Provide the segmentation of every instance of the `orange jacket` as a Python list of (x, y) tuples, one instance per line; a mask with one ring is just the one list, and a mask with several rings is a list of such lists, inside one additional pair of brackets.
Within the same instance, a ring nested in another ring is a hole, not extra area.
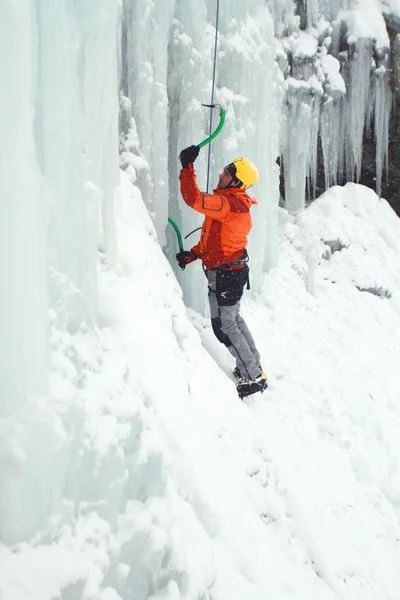
[(192, 248), (193, 252), (201, 259), (206, 269), (235, 261), (241, 257), (248, 242), (247, 238), (252, 226), (250, 211), (251, 206), (258, 203), (242, 189), (237, 188), (215, 189), (213, 194), (202, 193), (197, 185), (193, 164), (189, 164), (188, 168), (181, 169), (179, 176), (182, 196), (186, 204), (198, 212), (205, 215), (199, 243)]

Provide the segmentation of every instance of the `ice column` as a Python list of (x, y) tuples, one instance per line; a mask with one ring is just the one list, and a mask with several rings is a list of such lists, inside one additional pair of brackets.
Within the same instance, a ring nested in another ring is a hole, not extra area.
[[(131, 100), (133, 117), (136, 123), (142, 154), (149, 166), (149, 170), (141, 170), (138, 177), (138, 184), (156, 227), (160, 242), (164, 244), (168, 213), (168, 102), (167, 93), (168, 55), (166, 50), (169, 43), (169, 32), (171, 25), (175, 0), (166, 0), (156, 3), (146, 0), (123, 0), (123, 37), (122, 78), (124, 95)], [(197, 12), (188, 7), (186, 12)]]
[(79, 85), (83, 123), (82, 142), (85, 149), (85, 157), (83, 164), (85, 215), (90, 232), (88, 239), (87, 254), (91, 259), (90, 272), (96, 273), (99, 212), (99, 200), (101, 204), (101, 232), (104, 243), (107, 265), (111, 266), (115, 263), (117, 250), (114, 214), (114, 191), (119, 186), (118, 129), (119, 100), (118, 95), (119, 80), (118, 75), (118, 59), (117, 32), (120, 27), (120, 11), (119, 0), (103, 0), (93, 3), (80, 2), (76, 11), (79, 43), (78, 63), (80, 80)]
[(295, 5), (293, 0), (267, 0), (267, 4), (273, 20), (275, 29), (275, 36), (280, 37), (289, 30), (296, 30), (298, 26), (295, 15)]
[(337, 92), (325, 96), (323, 103), (321, 112), (320, 133), (323, 156), (325, 183), (325, 189), (337, 184), (338, 178), (338, 174), (343, 171), (343, 155), (344, 147), (342, 142), (344, 135), (344, 122), (343, 115), (344, 103), (342, 94)]
[[(337, 18), (338, 15), (341, 10), (348, 10), (349, 6), (350, 0), (319, 0), (319, 8), (321, 15), (327, 19), (328, 21), (332, 21)], [(317, 0), (313, 0), (314, 2)]]
[(372, 45), (372, 40), (365, 38), (358, 38), (350, 45), (347, 69), (344, 70), (347, 90), (348, 90), (345, 114), (346, 129), (345, 132), (345, 149), (346, 171), (347, 179), (358, 181), (361, 173), (362, 151), (364, 129), (368, 107), (368, 99), (370, 88), (370, 80)]
[[(38, 24), (40, 32), (38, 86), (36, 105), (35, 138), (41, 165), (51, 197), (51, 207), (49, 225), (49, 241), (53, 266), (64, 274), (83, 295), (87, 312), (91, 317), (95, 316), (97, 303), (96, 280), (97, 248), (99, 240), (100, 214), (102, 210), (102, 225), (110, 264), (115, 260), (115, 241), (112, 210), (114, 189), (119, 182), (118, 147), (118, 127), (117, 29), (118, 3), (114, 0), (103, 0), (100, 7), (78, 1), (73, 8), (68, 2), (52, 3), (45, 8), (40, 3), (38, 13)], [(57, 44), (53, 37), (57, 30)]]
[(306, 2), (307, 23), (308, 27), (312, 27), (313, 25), (317, 25), (319, 16), (319, 0), (305, 0)]
[(400, 34), (397, 34), (394, 41), (393, 48), (394, 73), (395, 77), (395, 87), (397, 98), (400, 93)]
[(309, 193), (315, 189), (319, 121), (321, 97), (323, 92), (322, 86), (315, 76), (307, 81), (300, 81), (290, 78), (286, 81), (287, 88), (285, 128), (283, 138), (283, 162), (285, 178), (285, 195), (286, 207), (289, 212), (293, 212), (304, 207), (305, 203), (306, 181), (309, 187)]
[(343, 79), (340, 73), (340, 64), (337, 59), (327, 54), (321, 58), (321, 65), (325, 76), (325, 80), (323, 84), (324, 90), (324, 94), (321, 108), (320, 129), (320, 136), (323, 155), (325, 182), (325, 187), (328, 188), (337, 183), (337, 177), (343, 175), (344, 161), (344, 146), (343, 142), (345, 133), (344, 112), (344, 104), (346, 100), (346, 87)]
[(2, 278), (2, 291), (0, 299), (0, 414), (9, 410), (18, 410), (19, 403), (25, 401), (28, 393), (44, 393), (46, 389), (47, 361), (47, 308), (45, 243), (47, 216), (46, 195), (43, 180), (40, 175), (33, 132), (34, 128), (38, 41), (35, 17), (37, 3), (33, 0), (21, 0), (13, 3), (2, 3), (0, 7), (0, 69), (3, 91), (0, 97), (0, 271)]
[(261, 274), (275, 264), (277, 241), (277, 211), (279, 198), (277, 158), (279, 154), (279, 136), (282, 117), (281, 112), (283, 85), (279, 78), (275, 61), (275, 50), (274, 25), (271, 14), (264, 1), (254, 0), (244, 3), (236, 0), (232, 3), (232, 11), (223, 12), (221, 50), (219, 60), (218, 98), (227, 110), (227, 122), (224, 133), (217, 140), (215, 146), (216, 157), (215, 166), (212, 172), (215, 181), (218, 173), (225, 164), (237, 156), (245, 156), (257, 165), (260, 175), (259, 183), (249, 190), (250, 195), (254, 195), (259, 204), (252, 209), (253, 228), (250, 238), (249, 251), (251, 258), (252, 286), (256, 292), (262, 280)]
[(383, 170), (386, 161), (386, 170), (387, 168), (388, 147), (389, 139), (389, 123), (391, 108), (391, 94), (389, 84), (387, 70), (383, 65), (374, 71), (373, 79), (374, 101), (373, 112), (374, 110), (374, 131), (376, 147), (376, 191), (379, 197), (381, 193), (382, 175)]

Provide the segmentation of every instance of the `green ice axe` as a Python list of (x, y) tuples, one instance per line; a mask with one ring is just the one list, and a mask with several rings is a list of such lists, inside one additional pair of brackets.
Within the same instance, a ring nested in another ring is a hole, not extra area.
[[(213, 133), (208, 137), (197, 145), (201, 148), (208, 144), (219, 134), (223, 127), (225, 120), (225, 111), (220, 105), (212, 104), (203, 104), (201, 105), (212, 109), (215, 108), (219, 108), (220, 112), (219, 113), (220, 121), (217, 127)], [(174, 220), (168, 217), (168, 221), (173, 227), (177, 235), (178, 245), (181, 252), (183, 249), (182, 237), (179, 229), (177, 225)]]
[(179, 250), (182, 251), (183, 249), (182, 237), (179, 229), (177, 225), (173, 219), (169, 217), (168, 216), (168, 221), (173, 227), (176, 233), (178, 242)]
[(221, 131), (225, 121), (225, 111), (220, 105), (212, 104), (203, 104), (201, 105), (212, 109), (213, 108), (219, 108), (220, 110), (219, 117), (220, 115), (220, 121), (215, 131), (208, 137), (205, 140), (198, 144), (198, 145), (201, 149), (203, 147), (212, 141), (220, 132)]

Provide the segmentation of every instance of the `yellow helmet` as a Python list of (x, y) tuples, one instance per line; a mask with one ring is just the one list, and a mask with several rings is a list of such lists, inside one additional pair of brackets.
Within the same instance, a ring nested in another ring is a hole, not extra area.
[(247, 189), (253, 185), (258, 181), (259, 175), (258, 171), (255, 165), (249, 160), (242, 157), (234, 159), (229, 165), (228, 164), (225, 168), (231, 175), (234, 179), (238, 180), (238, 187), (245, 189)]

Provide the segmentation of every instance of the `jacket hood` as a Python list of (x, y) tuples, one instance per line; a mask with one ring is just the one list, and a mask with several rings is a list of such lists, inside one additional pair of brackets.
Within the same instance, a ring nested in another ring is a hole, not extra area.
[(223, 189), (217, 188), (212, 191), (216, 195), (220, 195), (225, 197), (230, 196), (234, 196), (241, 200), (249, 209), (253, 205), (258, 204), (258, 202), (244, 190), (240, 188), (225, 188)]

